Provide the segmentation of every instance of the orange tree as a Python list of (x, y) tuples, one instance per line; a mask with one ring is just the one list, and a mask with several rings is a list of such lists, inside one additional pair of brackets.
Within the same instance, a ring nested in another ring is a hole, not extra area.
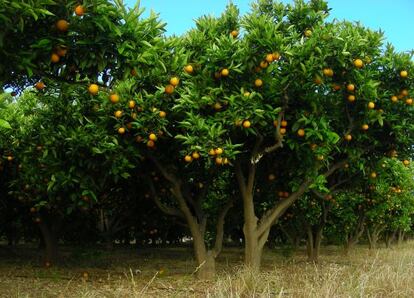
[[(357, 168), (362, 169), (370, 163), (359, 157), (393, 149), (410, 154), (414, 127), (409, 122), (412, 110), (412, 77), (413, 65), (409, 54), (398, 54), (389, 46), (382, 51), (382, 35), (357, 24), (325, 21), (328, 9), (324, 1), (296, 2), (292, 6), (265, 0), (253, 5), (252, 11), (240, 20), (236, 8), (230, 5), (220, 18), (203, 17), (197, 21), (196, 28), (183, 35), (183, 44), (191, 72), (178, 91), (180, 97), (172, 109), (187, 114), (187, 118), (177, 124), (183, 131), (177, 137), (187, 149), (182, 153), (196, 150), (204, 161), (232, 167), (236, 179), (244, 210), (245, 263), (256, 269), (260, 266), (261, 254), (271, 227), (285, 211), (309, 189), (326, 189), (326, 179), (347, 162), (357, 164)], [(260, 171), (271, 166), (287, 197), (279, 201), (276, 194), (263, 206), (263, 199), (271, 197), (255, 193), (257, 183), (265, 184)]]
[[(31, 6), (22, 1), (15, 0), (8, 2), (15, 11), (14, 15), (0, 9), (2, 19), (6, 20), (4, 33), (12, 48), (2, 47), (1, 79), (2, 87), (9, 87), (21, 90), (28, 85), (35, 85), (29, 90), (22, 92), (16, 103), (11, 105), (7, 115), (12, 127), (6, 134), (3, 157), (12, 161), (19, 170), (12, 184), (13, 189), (41, 228), (46, 244), (46, 261), (52, 259), (56, 253), (56, 236), (49, 228), (59, 226), (48, 223), (54, 219), (60, 220), (75, 210), (93, 205), (97, 198), (119, 179), (126, 178), (134, 160), (125, 157), (137, 156), (128, 151), (134, 147), (122, 147), (108, 130), (113, 131), (113, 127), (109, 125), (110, 118), (101, 108), (108, 101), (109, 93), (114, 80), (145, 73), (145, 78), (141, 79), (140, 84), (152, 86), (151, 79), (156, 78), (163, 65), (157, 54), (162, 41), (163, 26), (154, 14), (144, 20), (141, 8), (126, 9), (121, 2), (112, 3), (102, 0), (86, 1), (81, 6), (78, 1), (65, 1), (61, 4), (50, 1), (34, 1)], [(120, 97), (111, 93), (111, 99), (114, 103)], [(19, 23), (18, 29), (12, 28)]]

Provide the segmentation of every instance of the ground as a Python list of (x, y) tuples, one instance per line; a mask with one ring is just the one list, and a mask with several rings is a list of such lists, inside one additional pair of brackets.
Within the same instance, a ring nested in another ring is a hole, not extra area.
[(11, 250), (5, 246), (0, 246), (0, 297), (155, 297), (414, 297), (414, 242), (409, 242), (402, 245), (370, 251), (364, 246), (358, 246), (346, 256), (340, 247), (323, 247), (319, 264), (307, 263), (304, 254), (304, 248), (294, 252), (284, 249), (267, 250), (264, 256), (264, 267), (261, 274), (252, 274), (242, 268), (242, 249), (226, 249), (219, 260), (217, 279), (212, 281), (200, 281), (195, 279), (193, 272), (194, 264), (192, 260), (190, 248), (158, 248), (154, 249), (118, 248), (111, 252), (95, 248), (63, 248), (63, 264), (47, 268), (40, 266), (40, 257), (36, 248), (28, 246), (19, 247)]

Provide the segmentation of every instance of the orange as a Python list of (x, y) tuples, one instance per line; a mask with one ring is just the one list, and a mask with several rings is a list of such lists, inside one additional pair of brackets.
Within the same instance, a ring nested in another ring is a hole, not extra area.
[(247, 97), (249, 97), (251, 93), (246, 91), (245, 93), (244, 91), (244, 96)]
[(267, 68), (269, 64), (268, 63), (267, 61), (263, 61), (260, 63), (260, 67), (263, 69)]
[(61, 32), (66, 32), (68, 30), (69, 24), (66, 20), (61, 19), (56, 22), (56, 28)]
[(376, 172), (372, 172), (370, 175), (371, 178), (375, 179), (377, 177), (377, 173)]
[(221, 104), (217, 102), (217, 103), (214, 104), (213, 108), (218, 111), (219, 110), (223, 107), (222, 106)]
[(315, 150), (316, 149), (318, 145), (314, 143), (313, 142), (310, 146), (311, 150)]
[(191, 163), (193, 159), (190, 155), (186, 155), (184, 158), (185, 162), (190, 163)]
[(278, 126), (278, 121), (276, 120), (273, 121), (273, 126), (276, 127)]
[(407, 166), (410, 164), (410, 161), (408, 160), (404, 160), (403, 163), (406, 167)]
[(208, 153), (208, 154), (212, 156), (216, 155), (215, 149), (210, 149)]
[(323, 73), (325, 76), (332, 77), (333, 75), (334, 74), (332, 69), (330, 68), (324, 68), (323, 71)]
[(189, 74), (192, 74), (194, 70), (192, 65), (187, 65), (184, 67), (184, 71)]
[(133, 68), (132, 70), (131, 68), (130, 74), (133, 76), (137, 76), (137, 72), (135, 68)]
[(267, 54), (265, 60), (269, 63), (270, 63), (274, 61), (274, 57), (273, 54)]
[(136, 105), (136, 102), (134, 100), (130, 100), (128, 103), (128, 105), (130, 109), (134, 109)]
[(391, 101), (393, 102), (397, 102), (398, 101), (398, 97), (394, 95), (391, 97)]
[(156, 145), (155, 144), (154, 141), (150, 140), (147, 142), (147, 147), (152, 148)]
[(136, 114), (135, 112), (131, 114), (131, 118), (135, 120), (136, 118), (137, 120), (137, 112)]
[(341, 86), (337, 84), (333, 84), (332, 86), (335, 91), (339, 91), (341, 88)]
[(375, 107), (375, 103), (373, 102), (369, 102), (368, 105), (369, 110), (370, 109), (374, 109)]
[(170, 84), (175, 87), (179, 84), (179, 78), (177, 77), (172, 77), (170, 80)]
[(226, 77), (229, 75), (229, 70), (225, 68), (221, 70), (221, 76)]
[(269, 174), (268, 176), (268, 180), (271, 181), (275, 180), (275, 178), (276, 178), (274, 174)]
[(347, 91), (351, 92), (355, 90), (355, 85), (353, 84), (348, 84), (346, 88), (347, 88)]
[(221, 165), (223, 162), (223, 158), (219, 157), (216, 157), (215, 161), (217, 165)]
[(355, 97), (354, 95), (349, 95), (348, 97), (348, 101), (353, 102), (354, 102), (356, 98)]
[(166, 112), (165, 111), (161, 111), (160, 110), (159, 115), (161, 118), (165, 118), (166, 116)]
[(41, 89), (42, 91), (45, 87), (45, 84), (44, 83), (40, 81), (41, 82), (37, 82), (35, 85), (35, 88), (40, 91)]
[(96, 84), (90, 84), (88, 88), (88, 92), (92, 95), (97, 95), (99, 91), (99, 86)]
[(192, 154), (192, 158), (196, 160), (200, 158), (200, 154), (197, 152), (193, 152)]
[(412, 105), (413, 103), (413, 99), (411, 98), (407, 99), (406, 100), (406, 104), (408, 105)]
[(53, 53), (52, 52), (51, 57), (50, 59), (52, 63), (58, 63), (60, 59), (59, 55), (55, 53)]
[(284, 135), (285, 133), (286, 135), (286, 128), (280, 128), (280, 134)]
[(122, 135), (125, 134), (125, 128), (124, 127), (120, 127), (118, 130), (118, 133)]
[(322, 84), (323, 81), (322, 80), (319, 76), (315, 76), (314, 81), (314, 83), (318, 85)]
[(369, 129), (369, 128), (368, 124), (363, 124), (361, 127), (361, 129), (365, 131)]
[(352, 135), (348, 134), (346, 135), (345, 136), (345, 140), (347, 141), (351, 141), (352, 139)]
[(304, 129), (300, 129), (297, 131), (297, 135), (300, 137), (304, 137), (305, 135), (305, 130)]
[(254, 83), (256, 87), (261, 87), (263, 85), (263, 81), (260, 79), (256, 79)]
[(215, 155), (221, 155), (222, 154), (224, 150), (221, 148), (219, 147), (214, 150)]
[(81, 5), (77, 5), (79, 6), (76, 6), (75, 10), (75, 14), (78, 16), (83, 16), (85, 11), (84, 7)]
[(409, 94), (407, 89), (402, 89), (404, 90), (401, 90), (400, 94), (404, 96), (408, 96), (408, 94)]
[(111, 94), (110, 97), (110, 101), (114, 104), (118, 103), (119, 101), (119, 95), (118, 95), (114, 93), (115, 94)]
[(11, 161), (15, 158), (13, 156), (9, 155), (8, 157), (7, 155), (7, 160), (10, 161)]
[(153, 133), (152, 132), (149, 136), (149, 140), (154, 141), (158, 140), (157, 139), (157, 136)]
[(286, 120), (282, 120), (281, 123), (281, 127), (287, 127), (288, 123)]
[(401, 72), (400, 70), (400, 77), (402, 78), (406, 78), (408, 76), (408, 72), (406, 70), (402, 70)]
[(60, 45), (56, 50), (56, 54), (60, 57), (64, 57), (67, 53), (67, 47), (63, 45)]
[(252, 123), (248, 120), (244, 120), (246, 121), (243, 121), (243, 127), (246, 128), (250, 128), (251, 124)]
[(172, 94), (174, 92), (175, 88), (173, 85), (167, 85), (165, 88), (165, 93), (170, 94)]
[(273, 56), (273, 60), (276, 61), (280, 59), (281, 57), (281, 55), (277, 52), (275, 52), (271, 55)]
[(357, 68), (362, 68), (364, 65), (363, 61), (360, 59), (355, 59), (353, 62), (354, 66)]
[(312, 31), (310, 29), (306, 29), (308, 30), (305, 30), (304, 35), (307, 37), (311, 37), (312, 35)]
[(233, 30), (233, 32), (232, 30), (230, 34), (233, 38), (237, 38), (237, 37), (239, 33), (237, 30)]
[(317, 158), (318, 161), (320, 161), (324, 160), (324, 156), (322, 155), (318, 155)]
[(118, 110), (114, 112), (114, 116), (117, 118), (121, 118), (123, 113), (121, 112), (123, 111)]

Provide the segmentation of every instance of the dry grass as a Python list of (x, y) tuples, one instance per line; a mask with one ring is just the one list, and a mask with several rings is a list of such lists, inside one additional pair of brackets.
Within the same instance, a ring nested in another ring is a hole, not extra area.
[[(36, 266), (32, 258), (21, 260), (7, 260), (0, 263), (0, 297), (156, 297), (414, 297), (414, 241), (400, 247), (370, 251), (363, 247), (357, 247), (346, 257), (339, 248), (332, 247), (324, 248), (320, 263), (316, 265), (306, 262), (302, 251), (289, 258), (283, 257), (278, 251), (267, 252), (264, 259), (264, 271), (257, 275), (242, 269), (240, 261), (241, 250), (227, 250), (220, 260), (219, 275), (215, 281), (197, 281), (191, 274), (193, 266), (188, 249), (169, 249), (148, 251), (132, 255), (130, 251), (118, 251), (112, 254), (99, 254), (83, 259), (77, 256), (78, 264), (73, 260), (62, 267), (45, 269)], [(89, 273), (88, 280), (82, 277), (84, 271)]]

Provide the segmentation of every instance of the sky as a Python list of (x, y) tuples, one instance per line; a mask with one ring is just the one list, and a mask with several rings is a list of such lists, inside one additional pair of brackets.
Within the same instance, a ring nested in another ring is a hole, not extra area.
[[(385, 32), (386, 39), (393, 44), (398, 51), (408, 51), (414, 49), (414, 0), (328, 0), (329, 6), (332, 10), (330, 19), (335, 18), (339, 20), (359, 21), (366, 26), (373, 29), (380, 29)], [(141, 6), (145, 8), (147, 13), (152, 10), (160, 14), (161, 19), (167, 23), (167, 35), (182, 34), (194, 26), (194, 19), (206, 14), (219, 15), (221, 14), (229, 0), (176, 0), (172, 1), (164, 0), (140, 0)], [(242, 14), (247, 12), (250, 6), (251, 0), (232, 0), (238, 6)], [(129, 6), (133, 6), (137, 0), (124, 0)], [(293, 2), (288, 0), (283, 0), (283, 2)]]

